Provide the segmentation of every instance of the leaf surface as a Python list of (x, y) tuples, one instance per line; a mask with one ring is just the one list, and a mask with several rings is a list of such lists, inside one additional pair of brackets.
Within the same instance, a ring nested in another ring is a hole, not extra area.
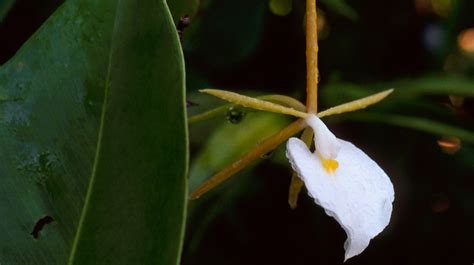
[[(164, 0), (135, 1), (131, 0), (112, 1), (71, 0), (63, 4), (27, 42), (13, 58), (0, 68), (0, 206), (1, 222), (0, 259), (1, 265), (35, 264), (177, 264), (181, 247), (186, 200), (187, 137), (185, 123), (183, 58), (173, 21)], [(47, 216), (52, 217), (53, 221), (40, 227), (36, 239), (31, 234), (39, 220)]]

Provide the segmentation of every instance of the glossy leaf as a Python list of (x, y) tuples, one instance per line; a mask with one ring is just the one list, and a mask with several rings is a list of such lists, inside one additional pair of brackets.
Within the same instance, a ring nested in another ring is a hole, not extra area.
[[(187, 147), (184, 107), (184, 74), (183, 59), (174, 25), (164, 0), (155, 1), (71, 0), (61, 6), (30, 39), (11, 60), (0, 68), (0, 178), (0, 206), (1, 222), (0, 259), (1, 265), (36, 264), (177, 264), (180, 252), (185, 208)], [(46, 216), (51, 216), (52, 222), (38, 226), (37, 222)], [(37, 238), (30, 234), (35, 229)]]

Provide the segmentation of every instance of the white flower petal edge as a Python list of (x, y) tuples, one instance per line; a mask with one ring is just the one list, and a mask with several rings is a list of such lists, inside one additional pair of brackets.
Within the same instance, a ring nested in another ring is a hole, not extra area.
[[(349, 142), (336, 138), (337, 144), (329, 142), (321, 143), (317, 141), (331, 141), (333, 135), (315, 115), (306, 122), (315, 130), (315, 143), (316, 149), (315, 153), (311, 153), (306, 144), (296, 138), (290, 138), (287, 144), (287, 156), (293, 168), (304, 182), (310, 195), (318, 205), (322, 206), (327, 214), (335, 218), (345, 231), (348, 237), (344, 245), (346, 260), (361, 253), (368, 245), (371, 239), (381, 232), (388, 224), (390, 219), (394, 197), (393, 185), (384, 171), (362, 151)], [(337, 149), (336, 156), (331, 158), (338, 161), (338, 168), (334, 171), (327, 171), (321, 160), (324, 152), (330, 153)], [(320, 150), (326, 148), (334, 150)], [(320, 121), (315, 123), (314, 118)]]

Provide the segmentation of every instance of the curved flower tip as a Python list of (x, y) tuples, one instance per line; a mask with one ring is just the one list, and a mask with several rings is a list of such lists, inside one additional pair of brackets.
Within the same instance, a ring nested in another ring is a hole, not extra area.
[[(314, 116), (318, 121), (307, 121), (316, 133), (316, 149), (313, 154), (302, 141), (296, 138), (290, 138), (287, 144), (287, 156), (293, 168), (304, 182), (310, 195), (318, 205), (322, 206), (327, 214), (335, 218), (345, 231), (348, 237), (344, 245), (346, 260), (361, 253), (368, 245), (371, 239), (381, 232), (388, 224), (390, 219), (394, 197), (393, 185), (384, 171), (370, 158), (362, 151), (349, 142), (336, 138), (338, 145), (334, 147), (334, 143), (323, 142), (318, 144), (318, 141), (331, 141), (333, 135), (318, 118)], [(333, 153), (337, 148), (336, 156), (330, 158), (335, 160), (337, 165), (334, 170), (328, 170), (323, 153)], [(331, 148), (335, 150), (320, 150), (325, 148)]]
[(326, 160), (333, 159), (336, 157), (341, 147), (341, 146), (337, 138), (316, 115), (309, 115), (306, 119), (306, 123), (312, 128), (314, 132), (314, 136), (315, 146), (321, 156)]

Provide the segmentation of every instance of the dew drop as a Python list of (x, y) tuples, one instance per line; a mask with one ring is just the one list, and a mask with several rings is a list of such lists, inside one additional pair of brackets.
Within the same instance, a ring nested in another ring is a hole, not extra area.
[(241, 122), (245, 116), (247, 114), (244, 112), (239, 108), (235, 106), (231, 106), (227, 111), (225, 115), (227, 120), (231, 123), (233, 124), (237, 124)]

